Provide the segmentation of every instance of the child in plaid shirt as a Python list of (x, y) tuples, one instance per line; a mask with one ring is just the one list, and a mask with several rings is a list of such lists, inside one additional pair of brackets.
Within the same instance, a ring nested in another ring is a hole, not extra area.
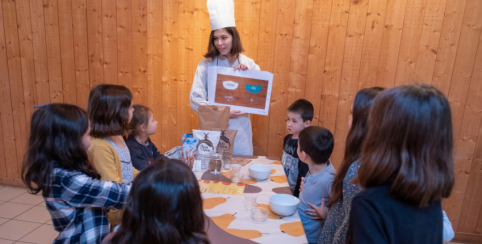
[(45, 201), (47, 209), (51, 215), (55, 230), (60, 233), (53, 243), (101, 243), (102, 239), (109, 233), (109, 222), (107, 218), (108, 209), (120, 209), (124, 207), (131, 186), (109, 181), (100, 181), (100, 175), (88, 161), (87, 150), (90, 144), (91, 139), (89, 135), (90, 130), (87, 113), (75, 105), (61, 104), (51, 104), (43, 106), (32, 115), (29, 141), (22, 171), (23, 181), (29, 188), (31, 194), (38, 194), (41, 190)]

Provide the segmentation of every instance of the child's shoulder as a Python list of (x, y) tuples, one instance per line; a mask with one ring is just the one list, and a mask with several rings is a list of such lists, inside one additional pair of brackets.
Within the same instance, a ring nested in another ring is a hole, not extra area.
[(291, 134), (289, 134), (285, 136), (283, 140), (286, 142), (288, 140), (294, 135)]
[(138, 144), (140, 145), (137, 141), (133, 135), (129, 135), (126, 141), (126, 145), (130, 148), (131, 147), (137, 146)]

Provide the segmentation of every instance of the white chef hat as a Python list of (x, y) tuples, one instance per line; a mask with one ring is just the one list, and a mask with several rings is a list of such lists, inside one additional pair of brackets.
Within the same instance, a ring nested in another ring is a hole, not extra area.
[(223, 28), (228, 27), (235, 27), (234, 8), (234, 0), (207, 0), (207, 6), (210, 17), (210, 22), (212, 31)]

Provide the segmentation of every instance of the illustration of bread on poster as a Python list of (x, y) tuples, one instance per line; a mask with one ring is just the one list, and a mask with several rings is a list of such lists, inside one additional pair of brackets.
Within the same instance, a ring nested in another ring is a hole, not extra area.
[(234, 109), (253, 114), (268, 115), (272, 85), (273, 74), (265, 71), (255, 71), (251, 70), (241, 71), (235, 71), (231, 68), (214, 66), (209, 68), (208, 81), (209, 79), (208, 92), (209, 104), (214, 105), (220, 105), (229, 106)]

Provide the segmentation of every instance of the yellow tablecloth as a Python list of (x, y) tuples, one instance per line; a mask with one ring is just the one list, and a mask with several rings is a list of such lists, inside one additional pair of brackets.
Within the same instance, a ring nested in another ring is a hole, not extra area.
[[(298, 213), (288, 217), (282, 217), (275, 214), (271, 211), (268, 220), (262, 223), (256, 223), (250, 219), (250, 211), (243, 206), (244, 196), (240, 196), (209, 193), (202, 193), (204, 203), (203, 205), (206, 215), (212, 219), (211, 224), (214, 222), (217, 227), (209, 226), (208, 235), (212, 243), (222, 243), (228, 240), (227, 236), (233, 235), (259, 243), (273, 243), (277, 244), (286, 243), (308, 243)], [(245, 182), (252, 186), (261, 188), (261, 192), (257, 193), (257, 202), (260, 206), (269, 208), (269, 197), (276, 194), (272, 189), (278, 190), (289, 189), (283, 169), (282, 165), (277, 161), (272, 160), (260, 156), (241, 168), (241, 173), (244, 173)], [(268, 165), (273, 169), (270, 179), (259, 182), (253, 181), (249, 176), (248, 166), (254, 164), (264, 164)], [(194, 172), (198, 180), (205, 179), (204, 172)], [(218, 240), (217, 236), (223, 230), (229, 234), (223, 233), (223, 241)], [(234, 240), (228, 244), (241, 243)], [(218, 232), (213, 232), (214, 228)]]

